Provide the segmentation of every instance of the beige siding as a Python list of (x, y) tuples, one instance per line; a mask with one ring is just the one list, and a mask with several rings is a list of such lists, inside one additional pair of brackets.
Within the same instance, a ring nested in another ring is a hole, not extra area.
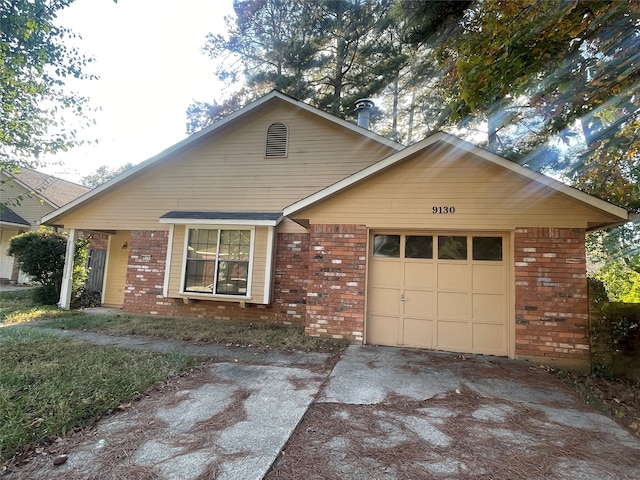
[(308, 230), (293, 221), (289, 219), (285, 218), (277, 227), (277, 233), (297, 234), (300, 233), (308, 233)]
[[(130, 232), (125, 232), (118, 232), (109, 239), (108, 257), (106, 263), (106, 278), (104, 288), (104, 293), (103, 304), (106, 306), (123, 306), (128, 262), (128, 246), (130, 242)], [(125, 248), (122, 247), (126, 244)]]
[(19, 234), (22, 231), (11, 227), (2, 226), (0, 229), (0, 279), (11, 279), (15, 257), (6, 255), (6, 253), (10, 245), (10, 239), (14, 236)]
[[(329, 223), (364, 224), (372, 228), (407, 228), (484, 230), (488, 229), (509, 230), (516, 227), (537, 226), (586, 228), (589, 222), (611, 221), (611, 217), (586, 207), (568, 196), (520, 176), (502, 167), (484, 162), (469, 154), (461, 157), (448, 155), (422, 154), (399, 164), (296, 215), (317, 224)], [(433, 214), (432, 207), (455, 207), (455, 214)]]
[[(357, 171), (392, 153), (391, 149), (306, 112), (287, 105), (262, 111), (224, 131), (219, 131), (176, 157), (157, 163), (113, 192), (104, 195), (62, 218), (59, 223), (77, 228), (92, 229), (158, 229), (158, 217), (171, 210), (243, 211), (276, 211)], [(264, 158), (266, 129), (274, 121), (283, 121), (289, 127), (289, 145), (287, 158)]]
[[(250, 299), (238, 298), (238, 302), (241, 300), (250, 303), (263, 303), (267, 257), (268, 233), (268, 227), (255, 227), (253, 261), (251, 283), (251, 295)], [(182, 280), (184, 268), (185, 236), (186, 228), (184, 225), (176, 225), (174, 229), (173, 244), (173, 249), (171, 253), (170, 271), (169, 274), (168, 296), (174, 298), (181, 298), (185, 296), (180, 294)], [(211, 297), (211, 300), (220, 300), (220, 297)], [(228, 296), (224, 299), (229, 300)], [(199, 296), (196, 298), (204, 298)]]

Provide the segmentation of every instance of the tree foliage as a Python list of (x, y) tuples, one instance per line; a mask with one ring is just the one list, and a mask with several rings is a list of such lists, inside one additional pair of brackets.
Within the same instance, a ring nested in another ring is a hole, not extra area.
[(99, 167), (92, 173), (80, 179), (80, 183), (86, 187), (95, 188), (134, 167), (132, 163), (129, 162), (119, 167), (112, 168), (107, 165), (103, 165)]
[(0, 0), (0, 103), (0, 167), (13, 168), (21, 166), (37, 166), (37, 160), (42, 154), (63, 151), (79, 143), (76, 137), (77, 126), (68, 125), (65, 121), (65, 115), (75, 119), (74, 125), (90, 122), (86, 114), (87, 98), (68, 91), (65, 84), (68, 78), (88, 79), (93, 77), (84, 72), (92, 59), (83, 54), (68, 41), (77, 37), (73, 32), (55, 23), (58, 12), (71, 4), (74, 0)]
[[(38, 231), (30, 231), (16, 236), (11, 239), (8, 251), (8, 255), (17, 257), (20, 263), (21, 270), (32, 277), (34, 281), (42, 286), (41, 290), (36, 290), (36, 300), (48, 304), (54, 304), (58, 302), (62, 283), (67, 239), (64, 235), (43, 229)], [(88, 275), (86, 264), (88, 254), (89, 240), (79, 239), (76, 243), (76, 249), (74, 259), (72, 298), (77, 298), (81, 293)]]
[[(489, 120), (489, 146), (496, 149), (499, 132), (507, 126), (526, 118), (537, 117), (542, 121), (537, 128), (541, 138), (561, 132), (573, 122), (618, 96), (624, 100), (615, 102), (620, 106), (632, 100), (640, 72), (635, 64), (640, 49), (638, 39), (638, 14), (630, 1), (561, 2), (542, 0), (522, 0), (506, 2), (502, 0), (489, 0), (475, 3), (466, 13), (455, 32), (437, 46), (436, 53), (442, 69), (441, 87), (448, 101), (452, 121), (461, 121), (479, 115)], [(627, 105), (636, 111), (637, 106)]]
[(190, 106), (188, 132), (196, 131), (218, 119), (231, 108), (244, 105), (271, 90), (276, 89), (343, 118), (354, 115), (353, 108), (356, 99), (376, 95), (389, 85), (407, 59), (402, 53), (394, 36), (391, 15), (392, 0), (301, 0), (294, 2), (282, 0), (235, 0), (234, 5), (235, 16), (225, 18), (227, 34), (209, 35), (204, 50), (215, 62), (217, 77), (231, 83), (243, 81), (246, 87), (219, 104), (197, 102)]

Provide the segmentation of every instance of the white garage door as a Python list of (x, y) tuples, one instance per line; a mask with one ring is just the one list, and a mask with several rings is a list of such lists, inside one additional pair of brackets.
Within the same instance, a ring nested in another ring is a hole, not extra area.
[(366, 340), (370, 344), (419, 347), (461, 352), (508, 355), (508, 271), (505, 250), (507, 237), (499, 234), (373, 233), (370, 245)]

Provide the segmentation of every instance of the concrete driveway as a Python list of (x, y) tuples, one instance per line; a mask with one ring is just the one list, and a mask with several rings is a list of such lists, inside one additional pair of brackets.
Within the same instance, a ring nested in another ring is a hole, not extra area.
[[(572, 389), (544, 369), (537, 366), (500, 358), (381, 347), (350, 347), (331, 373), (329, 381), (294, 434), (287, 448), (267, 478), (347, 479), (582, 479), (640, 479), (640, 443), (609, 418), (584, 405)], [(313, 464), (306, 463), (304, 458), (314, 458)]]
[[(301, 479), (438, 479), (471, 478), (610, 479), (640, 478), (640, 443), (608, 418), (585, 406), (571, 390), (545, 370), (503, 359), (388, 348), (351, 346), (332, 371), (325, 354), (274, 354), (256, 350), (141, 340), (134, 341), (79, 332), (85, 339), (102, 343), (127, 343), (128, 348), (184, 349), (209, 356), (216, 362), (189, 376), (172, 379), (163, 389), (104, 418), (94, 428), (60, 441), (7, 478), (240, 479), (282, 478)], [(69, 458), (62, 466), (53, 466), (53, 458), (64, 452)]]

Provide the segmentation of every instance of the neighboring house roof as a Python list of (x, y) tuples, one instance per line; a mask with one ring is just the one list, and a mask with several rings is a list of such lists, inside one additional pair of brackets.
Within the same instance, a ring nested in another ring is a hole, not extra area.
[(46, 223), (54, 221), (58, 217), (70, 211), (89, 200), (103, 195), (117, 188), (123, 183), (137, 176), (143, 171), (169, 158), (182, 151), (195, 145), (202, 140), (217, 132), (229, 127), (241, 119), (254, 112), (270, 106), (274, 102), (284, 102), (322, 118), (334, 124), (399, 151), (405, 146), (388, 139), (369, 130), (315, 108), (275, 90), (270, 93), (222, 119), (183, 140), (94, 189), (82, 196), (72, 201), (63, 207), (43, 217), (42, 222)]
[(41, 198), (55, 208), (59, 208), (63, 206), (82, 195), (90, 191), (90, 188), (27, 168), (21, 167), (18, 173), (4, 170), (4, 173), (25, 188)]
[(12, 226), (16, 226), (20, 227), (25, 226), (29, 227), (30, 223), (5, 205), (0, 204), (0, 224), (5, 225)]
[[(473, 154), (492, 163), (565, 194), (581, 202), (601, 210), (618, 218), (620, 224), (630, 220), (629, 211), (585, 193), (552, 178), (534, 171), (449, 134), (442, 132), (438, 132), (417, 143), (402, 150), (313, 194), (284, 208), (282, 213), (286, 217), (291, 217), (311, 206), (319, 203), (346, 189), (371, 177), (429, 148), (433, 148), (440, 144), (445, 144)], [(609, 225), (598, 225), (592, 229), (602, 228)]]

